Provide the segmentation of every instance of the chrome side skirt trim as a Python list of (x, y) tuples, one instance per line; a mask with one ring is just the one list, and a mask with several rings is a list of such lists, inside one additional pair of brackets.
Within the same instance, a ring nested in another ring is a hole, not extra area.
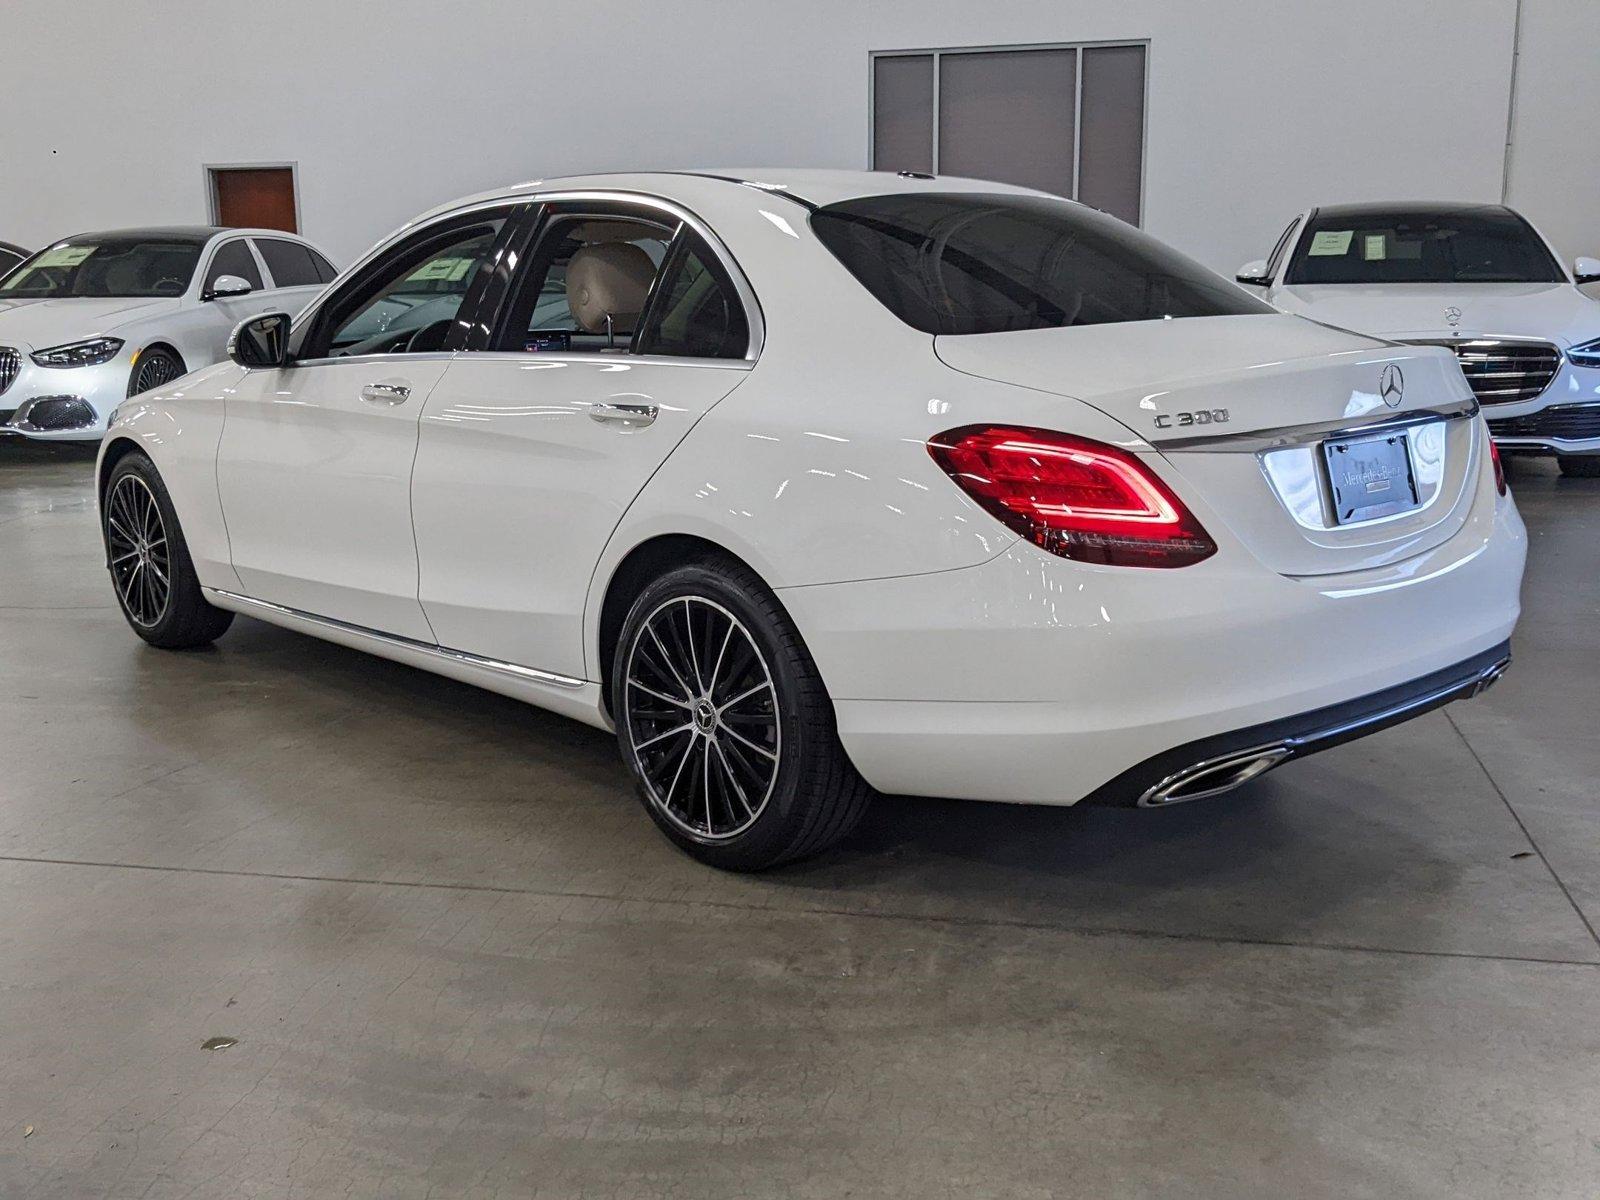
[(203, 592), (226, 602), (224, 606), (249, 615), (252, 611), (269, 613), (458, 664), (494, 672), (525, 682), (567, 690), (583, 688), (585, 680), (502, 661), (391, 634), (219, 589), (205, 588)]
[(1448, 421), (1471, 418), (1479, 413), (1479, 404), (1474, 397), (1449, 404), (1396, 414), (1386, 411), (1361, 419), (1342, 419), (1319, 423), (1229, 434), (1200, 436), (1157, 441), (1151, 443), (1159, 452), (1213, 451), (1255, 453), (1317, 442), (1329, 437), (1379, 433), (1437, 421)]

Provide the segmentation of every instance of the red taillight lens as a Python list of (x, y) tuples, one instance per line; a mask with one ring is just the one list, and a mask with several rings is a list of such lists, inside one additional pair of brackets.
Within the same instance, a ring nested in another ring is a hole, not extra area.
[(1491, 461), (1493, 466), (1495, 481), (1498, 493), (1503, 496), (1507, 494), (1508, 488), (1505, 472), (1498, 446), (1491, 438), (1489, 445)]
[(1215, 552), (1216, 544), (1173, 492), (1134, 455), (1109, 445), (1043, 429), (1002, 426), (969, 426), (948, 431), (929, 440), (928, 449), (935, 461), (979, 505), (1027, 539), (1047, 551), (1080, 561), (1120, 566), (1181, 567), (1202, 560)]

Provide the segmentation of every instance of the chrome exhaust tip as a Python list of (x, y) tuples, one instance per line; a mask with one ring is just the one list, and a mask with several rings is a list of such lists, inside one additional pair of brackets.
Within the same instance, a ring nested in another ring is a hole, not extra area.
[(1291, 756), (1292, 751), (1286, 744), (1279, 743), (1270, 746), (1258, 747), (1200, 761), (1163, 779), (1143, 793), (1137, 801), (1137, 807), (1159, 807), (1212, 797), (1232, 790), (1262, 775)]

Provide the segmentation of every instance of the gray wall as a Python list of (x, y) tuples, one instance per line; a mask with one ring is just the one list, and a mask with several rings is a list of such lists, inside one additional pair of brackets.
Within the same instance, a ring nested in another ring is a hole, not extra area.
[[(1145, 226), (1223, 271), (1266, 252), (1290, 214), (1309, 203), (1367, 198), (1500, 199), (1516, 0), (1296, 0), (908, 0), (645, 4), (602, 1), (579, 5), (512, 0), (288, 0), (267, 6), (230, 0), (5, 0), (0, 96), (0, 239), (36, 244), (78, 229), (206, 218), (205, 162), (298, 161), (304, 231), (345, 261), (416, 212), (460, 194), (541, 175), (640, 167), (786, 164), (861, 167), (867, 162), (869, 50), (1150, 38)], [(1524, 45), (1510, 195), (1570, 253), (1600, 249), (1600, 158), (1586, 152), (1600, 89), (1592, 58), (1600, 41), (1600, 5), (1590, 0), (1524, 0)]]

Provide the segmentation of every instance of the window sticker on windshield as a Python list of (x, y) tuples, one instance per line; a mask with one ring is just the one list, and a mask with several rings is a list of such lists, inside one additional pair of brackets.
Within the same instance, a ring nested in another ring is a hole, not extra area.
[(61, 246), (45, 251), (32, 265), (36, 267), (77, 267), (95, 252), (96, 246)]
[(463, 257), (444, 257), (430, 260), (407, 277), (407, 282), (438, 281), (459, 282), (468, 272), (475, 260)]
[(1312, 256), (1339, 256), (1347, 253), (1354, 235), (1354, 230), (1344, 231), (1320, 231), (1314, 234), (1308, 253)]
[(1363, 258), (1367, 261), (1381, 261), (1387, 258), (1386, 247), (1386, 237), (1382, 234), (1363, 235)]

